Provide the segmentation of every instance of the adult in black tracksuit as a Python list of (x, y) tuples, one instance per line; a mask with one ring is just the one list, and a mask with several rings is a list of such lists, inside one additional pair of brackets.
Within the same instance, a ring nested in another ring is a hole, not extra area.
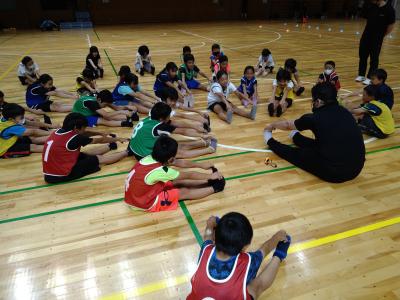
[[(336, 183), (344, 182), (353, 179), (358, 176), (364, 166), (365, 158), (365, 148), (362, 134), (355, 120), (349, 111), (338, 104), (337, 99), (337, 92), (334, 86), (329, 83), (319, 83), (312, 88), (313, 104), (313, 113), (306, 114), (294, 121), (278, 121), (271, 124), (266, 127), (264, 133), (265, 142), (274, 153), (286, 160), (302, 169), (311, 173), (325, 181)], [(292, 130), (291, 136), (296, 147), (289, 146), (281, 143), (272, 138), (272, 133), (273, 129)], [(307, 138), (297, 131), (310, 130), (314, 133), (315, 139)]]
[[(364, 84), (370, 84), (370, 76), (372, 72), (378, 68), (379, 62), (379, 57), (384, 37), (393, 30), (395, 21), (395, 11), (391, 4), (384, 0), (374, 0), (370, 1), (365, 1), (365, 3), (361, 15), (368, 20), (361, 38), (359, 46), (359, 69), (356, 81), (363, 81)], [(370, 66), (366, 79), (365, 77), (367, 66), (368, 56), (370, 59)]]

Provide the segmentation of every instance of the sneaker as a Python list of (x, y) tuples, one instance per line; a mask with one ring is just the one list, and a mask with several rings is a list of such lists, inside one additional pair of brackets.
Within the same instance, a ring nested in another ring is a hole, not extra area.
[(206, 122), (205, 124), (204, 122), (203, 127), (207, 132), (211, 132), (211, 128), (210, 127)]
[(366, 78), (363, 76), (357, 76), (355, 80), (357, 82), (361, 82), (365, 80)]
[(144, 76), (145, 71), (144, 68), (141, 68), (139, 73), (140, 73), (141, 76)]
[(286, 236), (287, 240), (286, 242), (281, 241), (277, 244), (274, 254), (273, 252), (273, 256), (275, 256), (279, 258), (282, 262), (287, 256), (288, 250), (291, 243), (291, 237), (288, 235)]
[(301, 87), (297, 90), (296, 95), (299, 96), (304, 92), (305, 88), (303, 87)]
[(133, 123), (129, 121), (122, 121), (121, 123), (121, 127), (133, 127)]
[(257, 111), (257, 106), (255, 105), (253, 105), (250, 112), (250, 118), (253, 120), (255, 120)]
[(282, 109), (282, 108), (280, 104), (277, 106), (276, 112), (276, 116), (279, 117), (281, 116), (283, 112)]
[(225, 186), (226, 183), (225, 178), (221, 178), (223, 179), (208, 180), (208, 184), (213, 187), (215, 193), (216, 193), (220, 192), (224, 190)]
[(367, 78), (363, 81), (362, 80), (362, 84), (366, 85), (370, 85), (371, 84), (371, 80)]
[(247, 100), (243, 100), (241, 101), (244, 107), (247, 107), (249, 105), (249, 101)]
[(131, 121), (139, 121), (139, 116), (137, 112), (133, 112), (130, 118)]
[(44, 123), (48, 124), (52, 124), (51, 119), (48, 115), (44, 114), (46, 115), (43, 115), (44, 121)]
[(213, 149), (214, 151), (214, 153), (217, 149), (217, 144), (218, 146), (217, 139), (213, 138), (211, 138), (209, 147)]
[(113, 142), (108, 144), (110, 150), (115, 150), (119, 147), (118, 146), (116, 142)]
[(151, 74), (154, 75), (155, 73), (155, 67), (153, 66), (151, 66)]
[(274, 113), (274, 105), (273, 103), (269, 103), (267, 109), (268, 107), (268, 112), (270, 117), (273, 117)]
[(227, 113), (227, 123), (230, 124), (232, 123), (233, 115), (233, 111), (229, 110)]

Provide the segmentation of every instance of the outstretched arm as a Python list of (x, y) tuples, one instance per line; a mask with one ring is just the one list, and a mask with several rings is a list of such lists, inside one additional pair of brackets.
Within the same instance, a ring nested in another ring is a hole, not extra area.
[(277, 232), (269, 239), (260, 246), (259, 251), (261, 251), (263, 253), (263, 257), (264, 257), (270, 253), (270, 252), (276, 248), (277, 244), (281, 241), (286, 241), (287, 237), (286, 239), (287, 234), (286, 231), (282, 230), (281, 230)]
[(202, 169), (207, 170), (214, 168), (215, 168), (213, 164), (209, 162), (196, 162), (189, 160), (179, 159), (175, 159), (175, 160), (173, 163), (174, 166), (182, 168), (198, 168)]

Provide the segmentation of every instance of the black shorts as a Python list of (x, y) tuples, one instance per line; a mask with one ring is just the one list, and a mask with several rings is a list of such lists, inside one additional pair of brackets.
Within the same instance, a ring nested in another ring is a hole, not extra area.
[[(263, 69), (268, 70), (270, 71), (268, 72), (272, 72), (274, 68), (274, 66), (270, 66), (269, 68), (268, 66)], [(259, 65), (259, 68), (263, 68), (262, 65)]]
[(215, 106), (219, 105), (225, 112), (227, 111), (227, 107), (225, 103), (226, 102), (216, 102), (214, 103), (209, 106), (208, 105), (208, 109), (214, 112), (215, 112), (214, 107), (215, 109)]
[[(287, 108), (291, 107), (293, 103), (293, 99), (289, 98), (286, 98), (285, 100), (287, 104)], [(282, 97), (279, 97), (275, 96), (275, 100), (277, 101), (281, 101), (282, 99)]]
[(128, 156), (134, 156), (138, 162), (139, 161), (144, 157), (138, 155), (132, 151), (129, 145), (128, 145), (127, 149), (128, 153)]
[(6, 153), (1, 156), (1, 158), (13, 158), (26, 156), (30, 155), (30, 146), (32, 143), (31, 138), (23, 136), (25, 137), (19, 137), (15, 144), (8, 149)]
[(358, 123), (359, 128), (363, 131), (362, 132), (368, 135), (382, 139), (383, 138), (385, 138), (389, 135), (384, 134), (381, 130), (375, 123), (372, 118), (369, 114), (365, 113), (363, 117)]
[(26, 81), (26, 77), (24, 76), (18, 76), (19, 79), (22, 85), (28, 85), (28, 83)]
[(100, 171), (100, 165), (97, 156), (93, 155), (89, 155), (81, 152), (76, 163), (73, 167), (69, 175), (65, 176), (57, 176), (45, 175), (45, 181), (49, 183), (57, 183), (69, 181), (81, 178), (87, 175)]
[(30, 107), (32, 109), (34, 109), (41, 110), (45, 112), (51, 112), (50, 105), (55, 102), (48, 100), (44, 102)]

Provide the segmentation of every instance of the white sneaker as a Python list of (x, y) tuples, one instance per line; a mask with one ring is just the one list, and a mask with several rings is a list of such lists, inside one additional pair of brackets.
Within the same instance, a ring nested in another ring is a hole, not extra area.
[(364, 85), (370, 85), (371, 84), (371, 80), (367, 78), (362, 82)]
[(367, 79), (363, 76), (357, 76), (355, 80), (357, 82), (361, 82)]

